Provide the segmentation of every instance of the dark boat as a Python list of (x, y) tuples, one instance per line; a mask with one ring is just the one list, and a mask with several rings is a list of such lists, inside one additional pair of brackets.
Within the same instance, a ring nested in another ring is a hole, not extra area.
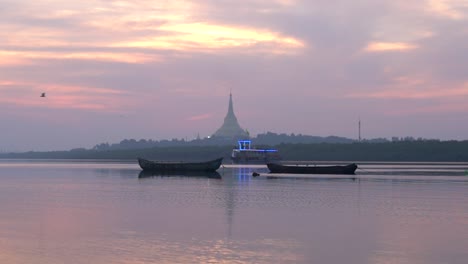
[(221, 165), (223, 158), (219, 158), (214, 160), (202, 162), (172, 162), (156, 161), (152, 161), (140, 158), (138, 158), (139, 165), (144, 171), (161, 172), (184, 172), (203, 171), (207, 172), (216, 171)]
[(303, 174), (355, 174), (355, 170), (357, 169), (357, 165), (354, 163), (346, 165), (340, 166), (326, 166), (304, 165), (284, 165), (276, 163), (268, 163), (267, 166), (271, 173), (280, 173)]
[(201, 178), (205, 178), (220, 179), (222, 178), (220, 174), (216, 171), (181, 171), (183, 172), (175, 171), (169, 172), (147, 171), (143, 170), (139, 172), (138, 178), (143, 179), (143, 178), (164, 177), (180, 177)]

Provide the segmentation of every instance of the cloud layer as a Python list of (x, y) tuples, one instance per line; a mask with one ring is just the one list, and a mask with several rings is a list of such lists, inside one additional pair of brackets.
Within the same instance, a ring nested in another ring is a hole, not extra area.
[[(86, 0), (75, 3), (61, 0), (2, 0), (0, 11), (0, 121), (8, 127), (0, 140), (0, 151), (38, 149), (64, 149), (81, 146), (88, 147), (104, 141), (113, 142), (126, 138), (193, 138), (198, 134), (206, 136), (214, 132), (221, 124), (226, 111), (229, 91), (233, 92), (236, 112), (242, 126), (254, 134), (266, 131), (356, 137), (357, 118), (361, 118), (365, 137), (417, 136), (447, 139), (465, 139), (468, 133), (466, 100), (468, 93), (468, 2), (464, 0), (373, 1), (369, 0), (352, 1), (248, 0), (242, 2), (230, 0), (119, 1)], [(61, 131), (60, 139), (52, 135), (54, 131)], [(47, 92), (47, 98), (38, 98), (41, 92)]]

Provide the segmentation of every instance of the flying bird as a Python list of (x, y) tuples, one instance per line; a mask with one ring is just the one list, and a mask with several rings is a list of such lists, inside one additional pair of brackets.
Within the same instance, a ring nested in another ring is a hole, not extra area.
[(42, 93), (40, 97), (46, 97), (46, 94), (44, 93)]

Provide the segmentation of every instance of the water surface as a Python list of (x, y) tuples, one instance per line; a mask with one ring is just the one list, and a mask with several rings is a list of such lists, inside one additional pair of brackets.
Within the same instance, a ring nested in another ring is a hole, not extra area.
[[(137, 162), (99, 161), (18, 160), (0, 160), (0, 263), (277, 263), (417, 263), (465, 263), (468, 258), (468, 179), (466, 175), (468, 164), (392, 164), (366, 163), (357, 170), (356, 179), (344, 178), (330, 179), (316, 175), (306, 178), (295, 175), (269, 175), (265, 166), (224, 165), (218, 172), (220, 177), (186, 176), (141, 176)], [(253, 171), (259, 172), (261, 176), (251, 177)]]

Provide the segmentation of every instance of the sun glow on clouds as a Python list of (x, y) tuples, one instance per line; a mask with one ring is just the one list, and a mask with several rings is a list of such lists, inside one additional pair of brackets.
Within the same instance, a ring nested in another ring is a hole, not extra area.
[[(196, 19), (199, 6), (197, 2), (185, 1), (164, 1), (158, 2), (141, 0), (137, 3), (130, 1), (115, 1), (105, 2), (89, 0), (84, 3), (58, 3), (54, 6), (29, 4), (21, 1), (16, 15), (20, 18), (7, 23), (0, 22), (0, 56), (0, 66), (30, 64), (37, 60), (92, 60), (139, 64), (162, 61), (162, 54), (158, 58), (147, 52), (147, 49), (158, 50), (195, 51), (211, 51), (220, 52), (224, 49), (241, 48), (253, 48), (258, 51), (280, 54), (292, 53), (305, 46), (302, 41), (271, 30), (209, 22), (209, 19)], [(277, 0), (276, 4), (286, 6), (295, 4), (293, 0)], [(114, 48), (125, 48), (125, 53)], [(38, 22), (32, 24), (29, 20)], [(66, 26), (60, 26), (64, 21)], [(22, 19), (26, 21), (17, 23)]]
[(0, 36), (2, 40), (0, 45), (14, 48), (23, 47), (37, 48), (40, 47), (60, 47), (64, 46), (71, 45), (70, 41), (67, 41), (67, 35), (61, 30), (53, 29), (31, 25), (24, 27), (13, 25), (0, 25)]
[(276, 0), (276, 2), (282, 5), (287, 6), (291, 6), (293, 5), (298, 1), (294, 0)]
[(34, 63), (34, 60), (82, 60), (103, 61), (118, 62), (138, 64), (147, 63), (145, 62), (162, 61), (158, 56), (140, 53), (129, 53), (95, 52), (53, 52), (31, 51), (0, 51), (0, 65), (7, 65), (30, 64)]
[(242, 47), (248, 47), (263, 43), (269, 43), (276, 44), (277, 48), (286, 50), (291, 49), (301, 48), (305, 46), (301, 41), (293, 38), (280, 36), (279, 34), (265, 30), (259, 30), (247, 28), (241, 28), (229, 26), (217, 25), (202, 23), (183, 23), (175, 24), (163, 25), (158, 29), (167, 33), (169, 35), (142, 39), (137, 41), (125, 42), (116, 44), (117, 47), (132, 47), (162, 49), (187, 50), (200, 49), (216, 49)]
[(438, 16), (449, 18), (455, 20), (461, 20), (466, 18), (465, 14), (461, 11), (457, 9), (461, 7), (468, 8), (468, 2), (465, 0), (428, 0), (428, 8), (429, 12), (430, 12), (437, 15)]
[(418, 48), (418, 46), (412, 44), (401, 42), (370, 42), (365, 49), (365, 51), (370, 52), (380, 52), (399, 51), (407, 51), (412, 50)]

